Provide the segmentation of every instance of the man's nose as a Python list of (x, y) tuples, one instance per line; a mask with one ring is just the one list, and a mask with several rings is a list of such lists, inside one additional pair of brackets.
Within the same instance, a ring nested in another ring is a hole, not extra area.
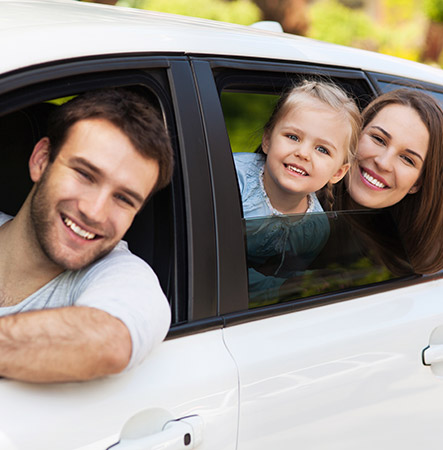
[(105, 190), (97, 190), (93, 192), (90, 192), (81, 199), (79, 200), (78, 204), (79, 212), (83, 215), (83, 219), (90, 225), (100, 224), (106, 222), (109, 216), (110, 202), (110, 197), (109, 193)]

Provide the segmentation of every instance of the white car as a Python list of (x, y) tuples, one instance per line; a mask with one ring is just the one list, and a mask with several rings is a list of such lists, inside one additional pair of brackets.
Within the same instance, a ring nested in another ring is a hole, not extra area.
[[(286, 85), (302, 77), (317, 76), (331, 78), (355, 96), (362, 108), (376, 94), (401, 86), (423, 89), (443, 101), (443, 71), (411, 62), (280, 33), (165, 14), (63, 0), (0, 0), (0, 210), (14, 215), (30, 188), (26, 159), (35, 141), (44, 134), (47, 110), (56, 107), (51, 101), (101, 87), (131, 86), (148, 96), (160, 107), (173, 139), (177, 165), (172, 185), (154, 197), (126, 236), (131, 248), (153, 266), (171, 303), (174, 321), (167, 339), (138, 368), (124, 374), (88, 382), (37, 385), (0, 378), (0, 450), (190, 449), (213, 450), (311, 449), (316, 450), (415, 450), (422, 448), (441, 450), (443, 439), (443, 342), (443, 275), (419, 276), (410, 271), (399, 277), (375, 260), (354, 235), (345, 214), (330, 215), (331, 239), (314, 265), (298, 274), (296, 288), (285, 297), (263, 302), (248, 299), (248, 263), (245, 248), (245, 227), (232, 155), (254, 141), (243, 136), (258, 128), (268, 113), (269, 106)], [(398, 236), (388, 220), (373, 212), (366, 216), (386, 229), (401, 252)], [(436, 356), (432, 365), (423, 364), (423, 353), (429, 347)], [(345, 234), (346, 245), (339, 244)]]

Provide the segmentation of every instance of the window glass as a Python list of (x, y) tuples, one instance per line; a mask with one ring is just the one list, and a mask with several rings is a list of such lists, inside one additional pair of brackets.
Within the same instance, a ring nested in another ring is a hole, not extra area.
[[(249, 309), (331, 293), (350, 291), (363, 286), (371, 286), (413, 274), (393, 221), (387, 213), (382, 211), (312, 212), (301, 214), (263, 216), (273, 210), (265, 194), (260, 196), (261, 171), (249, 169), (258, 161), (251, 155), (235, 155), (234, 160), (237, 170), (239, 190), (243, 192), (243, 207), (250, 217), (243, 219), (248, 276)], [(227, 129), (233, 153), (246, 152), (255, 152), (260, 144), (264, 126), (268, 120), (279, 98), (276, 80), (268, 86), (263, 78), (263, 86), (259, 86), (256, 77), (250, 88), (244, 83), (226, 87), (221, 93), (221, 101)], [(371, 92), (359, 86), (358, 94), (362, 105)], [(353, 85), (348, 81), (348, 85), (344, 84), (343, 88)], [(269, 206), (261, 208), (263, 202)], [(282, 82), (280, 90), (285, 89)]]
[(396, 83), (379, 81), (379, 85), (383, 93), (392, 91), (393, 90), (406, 87), (413, 89), (422, 90), (431, 95), (439, 101), (439, 102), (443, 107), (443, 92), (439, 92), (428, 90), (412, 85), (407, 85)]
[(379, 210), (326, 213), (317, 213), (244, 219), (244, 225), (246, 233), (249, 286), (249, 307), (252, 308), (299, 299), (331, 292), (342, 292), (361, 286), (368, 286), (414, 274), (397, 233), (395, 225), (388, 212)]

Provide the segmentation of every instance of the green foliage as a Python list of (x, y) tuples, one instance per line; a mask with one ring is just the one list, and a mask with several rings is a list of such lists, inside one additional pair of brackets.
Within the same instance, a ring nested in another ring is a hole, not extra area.
[(263, 127), (269, 118), (278, 99), (277, 96), (261, 94), (247, 94), (223, 92), (221, 98), (222, 105), (227, 129), (231, 145), (232, 152), (253, 152), (261, 142)]
[(223, 0), (167, 0), (120, 0), (117, 5), (135, 7), (149, 10), (210, 19), (219, 21), (249, 25), (260, 20), (260, 9), (250, 0), (236, 0), (227, 2)]
[[(322, 0), (313, 4), (309, 11), (311, 24), (309, 34), (312, 38), (348, 46), (355, 46), (373, 48), (372, 42), (377, 32), (376, 28), (368, 16), (363, 12), (359, 10), (353, 10), (343, 5), (336, 0)], [(365, 40), (369, 43), (364, 44)]]
[(383, 0), (381, 7), (381, 16), (383, 20), (379, 23), (361, 10), (348, 8), (336, 0), (319, 0), (312, 5), (310, 9), (311, 27), (309, 33), (309, 37), (333, 43), (361, 48), (413, 60), (418, 60), (425, 31), (425, 22), (420, 12), (420, 2), (416, 0)]
[(435, 22), (442, 23), (443, 23), (443, 0), (424, 0), (424, 11), (428, 18)]

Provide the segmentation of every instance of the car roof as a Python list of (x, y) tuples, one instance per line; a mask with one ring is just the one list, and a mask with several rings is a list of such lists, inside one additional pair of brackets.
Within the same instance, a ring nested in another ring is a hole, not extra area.
[(73, 0), (0, 0), (0, 74), (37, 64), (73, 58), (100, 55), (116, 55), (136, 53), (212, 55), (234, 57), (251, 57), (273, 60), (294, 61), (360, 69), (441, 84), (443, 73), (441, 69), (376, 53), (326, 43), (294, 35), (258, 29), (251, 27), (168, 14), (107, 5), (80, 2)]

